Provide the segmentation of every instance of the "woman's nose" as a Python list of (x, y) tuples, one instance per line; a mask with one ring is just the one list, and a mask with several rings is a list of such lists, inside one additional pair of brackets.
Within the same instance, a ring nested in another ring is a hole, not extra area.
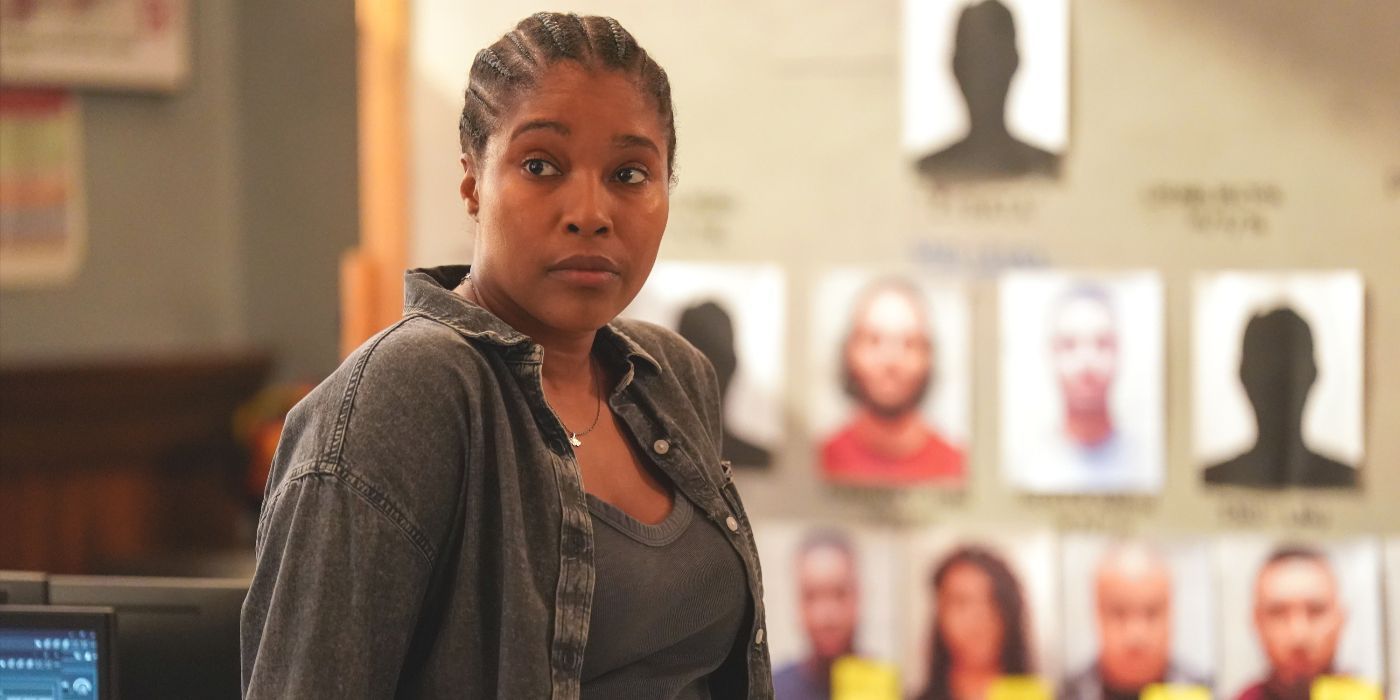
[(576, 179), (572, 187), (566, 188), (565, 195), (568, 199), (565, 205), (564, 223), (566, 232), (577, 234), (583, 233), (600, 234), (608, 233), (611, 228), (611, 219), (608, 209), (608, 193), (605, 186), (594, 178), (585, 177)]

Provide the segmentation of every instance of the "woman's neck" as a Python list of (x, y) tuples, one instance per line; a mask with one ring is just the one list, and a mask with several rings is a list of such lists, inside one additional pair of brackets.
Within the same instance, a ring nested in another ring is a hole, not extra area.
[(453, 291), (490, 312), (541, 346), (544, 353), (541, 369), (542, 380), (547, 390), (572, 392), (580, 389), (590, 390), (593, 384), (591, 365), (591, 354), (596, 331), (578, 332), (563, 332), (545, 325), (504, 296), (491, 293), (489, 285), (478, 285), (475, 279), (468, 277)]

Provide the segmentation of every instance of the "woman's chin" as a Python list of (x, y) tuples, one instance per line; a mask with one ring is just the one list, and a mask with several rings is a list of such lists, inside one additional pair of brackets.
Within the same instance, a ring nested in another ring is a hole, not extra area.
[(609, 304), (589, 303), (554, 308), (537, 317), (555, 331), (568, 334), (582, 334), (596, 331), (614, 320), (621, 310)]

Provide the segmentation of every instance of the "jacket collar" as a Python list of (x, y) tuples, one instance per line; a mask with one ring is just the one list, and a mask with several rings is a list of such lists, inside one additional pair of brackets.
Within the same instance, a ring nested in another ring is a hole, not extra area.
[[(410, 269), (405, 274), (404, 315), (416, 314), (429, 317), (450, 327), (466, 338), (484, 341), (503, 348), (522, 346), (533, 348), (534, 344), (532, 340), (486, 309), (464, 298), (453, 291), (470, 270), (470, 265), (449, 265), (437, 267)], [(599, 336), (629, 361), (638, 357), (655, 371), (660, 371), (659, 362), (613, 322), (599, 329)]]

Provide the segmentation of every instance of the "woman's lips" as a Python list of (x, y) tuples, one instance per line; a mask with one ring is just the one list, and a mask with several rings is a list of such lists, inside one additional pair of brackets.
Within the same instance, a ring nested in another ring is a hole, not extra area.
[(620, 271), (618, 265), (610, 259), (602, 256), (579, 255), (566, 258), (550, 266), (547, 271), (550, 276), (570, 284), (593, 287), (602, 286), (620, 278)]

